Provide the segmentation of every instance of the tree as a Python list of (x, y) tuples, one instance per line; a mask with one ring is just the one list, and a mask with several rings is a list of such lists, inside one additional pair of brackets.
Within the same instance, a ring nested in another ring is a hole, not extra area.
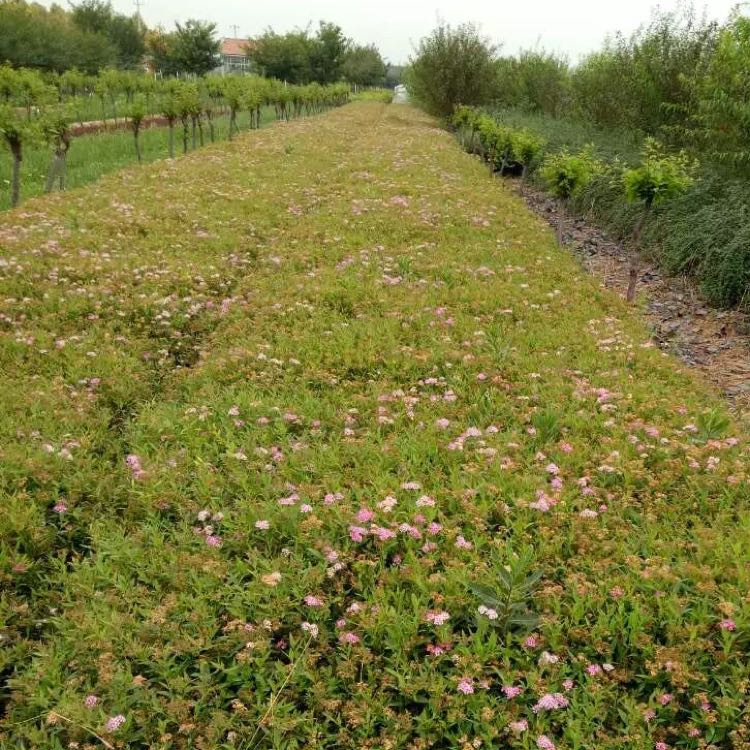
[(311, 65), (314, 81), (324, 84), (336, 82), (340, 79), (342, 67), (350, 43), (344, 35), (340, 26), (332, 23), (321, 21), (311, 49)]
[(117, 61), (114, 47), (104, 35), (82, 30), (72, 22), (72, 15), (55, 4), (49, 10), (37, 4), (30, 4), (22, 0), (12, 1), (0, 1), (0, 61), (7, 61), (15, 67), (27, 67), (42, 70), (52, 70), (61, 72), (75, 66), (88, 72), (95, 72), (102, 67)]
[(71, 15), (74, 24), (84, 31), (95, 33), (107, 38), (116, 50), (116, 64), (120, 67), (136, 67), (140, 62), (145, 52), (145, 42), (140, 19), (134, 16), (130, 17), (116, 13), (108, 0), (83, 0), (79, 5), (74, 5)]
[(458, 104), (477, 105), (487, 102), (492, 95), (498, 49), (481, 36), (475, 26), (468, 24), (454, 28), (446, 24), (442, 24), (428, 36), (421, 40), (406, 72), (405, 77), (412, 97), (430, 113), (444, 118), (449, 117)]
[(139, 163), (143, 160), (140, 145), (140, 134), (147, 111), (144, 100), (137, 98), (131, 105), (127, 113), (129, 118), (129, 122), (134, 138), (134, 143), (137, 159)]
[(59, 181), (59, 189), (64, 191), (67, 166), (67, 155), (70, 148), (72, 137), (70, 129), (70, 117), (64, 108), (59, 108), (54, 112), (46, 115), (42, 121), (42, 132), (46, 141), (53, 147), (53, 159), (47, 177), (45, 188), (45, 192), (52, 192), (56, 177)]
[(385, 84), (387, 67), (378, 49), (373, 45), (366, 46), (356, 45), (349, 48), (343, 60), (341, 71), (345, 80), (353, 84), (361, 86), (381, 86)]
[(27, 120), (10, 106), (0, 104), (0, 139), (4, 140), (11, 153), (13, 162), (11, 184), (11, 207), (19, 205), (20, 199), (21, 169), (23, 158), (23, 144), (34, 137), (34, 125)]
[(268, 29), (258, 38), (254, 47), (247, 51), (265, 76), (296, 84), (309, 82), (313, 78), (312, 61), (312, 49), (313, 41), (306, 30), (300, 30), (281, 35), (275, 33), (272, 29)]
[(197, 20), (189, 20), (183, 25), (177, 23), (174, 35), (174, 43), (171, 53), (178, 69), (183, 72), (201, 76), (215, 69), (219, 63), (219, 56), (220, 44), (216, 36), (216, 24)]

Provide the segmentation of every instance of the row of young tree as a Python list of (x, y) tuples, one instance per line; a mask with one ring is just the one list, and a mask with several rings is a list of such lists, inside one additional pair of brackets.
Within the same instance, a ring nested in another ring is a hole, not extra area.
[(107, 71), (92, 81), (86, 77), (74, 78), (67, 74), (59, 77), (60, 89), (46, 82), (37, 71), (17, 70), (7, 67), (0, 68), (0, 140), (7, 148), (12, 159), (11, 206), (19, 205), (21, 195), (21, 176), (24, 150), (46, 142), (51, 151), (51, 162), (46, 184), (48, 193), (57, 184), (64, 190), (68, 150), (73, 142), (74, 125), (79, 119), (76, 115), (76, 103), (97, 91), (104, 101), (111, 99), (114, 108), (121, 101), (120, 116), (124, 118), (132, 133), (135, 155), (139, 162), (142, 158), (140, 135), (153, 114), (168, 128), (168, 155), (174, 158), (176, 130), (180, 128), (183, 152), (216, 140), (215, 119), (223, 114), (229, 118), (229, 140), (239, 131), (238, 114), (247, 112), (251, 129), (260, 127), (263, 107), (273, 106), (277, 118), (286, 120), (344, 104), (349, 100), (350, 88), (347, 83), (294, 85), (255, 76), (206, 77), (192, 80), (171, 78), (157, 81), (151, 76)]
[(482, 37), (472, 25), (453, 28), (443, 25), (421, 42), (406, 74), (412, 95), (434, 114), (448, 117), (457, 104), (494, 105), (580, 119), (606, 127), (615, 126), (640, 131), (674, 145), (698, 149), (715, 159), (744, 169), (750, 160), (750, 19), (736, 10), (724, 25), (698, 17), (691, 9), (655, 15), (651, 22), (630, 36), (618, 34), (607, 40), (603, 48), (572, 66), (564, 57), (541, 50), (524, 51), (515, 56), (502, 56), (498, 47)]

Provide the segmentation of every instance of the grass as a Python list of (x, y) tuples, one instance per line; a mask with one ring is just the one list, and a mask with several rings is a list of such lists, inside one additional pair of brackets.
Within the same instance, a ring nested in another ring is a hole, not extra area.
[[(68, 155), (67, 184), (68, 188), (80, 187), (96, 180), (103, 175), (136, 162), (133, 134), (130, 130), (114, 132), (107, 132), (74, 138)], [(26, 149), (22, 169), (22, 199), (43, 194), (52, 157), (51, 149), (43, 144)], [(149, 162), (168, 157), (168, 127), (154, 127), (143, 130), (140, 137), (143, 162)], [(0, 153), (0, 211), (10, 207), (11, 156), (9, 150), (3, 149)], [(217, 140), (224, 140), (228, 137), (229, 115), (215, 117), (215, 136)], [(182, 155), (182, 126), (179, 121), (175, 126), (175, 155)], [(273, 108), (268, 106), (262, 111), (261, 126), (266, 125), (275, 120)], [(237, 117), (239, 128), (244, 129), (249, 128), (249, 112), (240, 112)], [(210, 141), (208, 127), (204, 124), (204, 142)], [(192, 136), (188, 147), (192, 150)]]
[(409, 107), (362, 102), (322, 116), (276, 125), (174, 160), (125, 169), (81, 190), (39, 198), (0, 217), (1, 273), (0, 527), (2, 722), (0, 746), (22, 750), (113, 746), (119, 748), (560, 748), (741, 748), (748, 742), (750, 530), (747, 433), (702, 382), (653, 347), (638, 316), (558, 251), (550, 231), (429, 118)]

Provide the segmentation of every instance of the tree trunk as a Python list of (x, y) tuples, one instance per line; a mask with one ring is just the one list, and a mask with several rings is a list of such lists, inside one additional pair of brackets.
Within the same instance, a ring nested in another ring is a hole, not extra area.
[(562, 208), (560, 208), (557, 219), (556, 232), (556, 238), (558, 246), (561, 247), (563, 246), (563, 237), (564, 217), (563, 213)]
[(209, 135), (211, 143), (215, 143), (215, 132), (213, 120), (210, 116), (208, 119), (209, 131)]
[(18, 142), (10, 145), (13, 157), (12, 177), (11, 186), (11, 207), (16, 207), (20, 201), (20, 184), (22, 157), (22, 144)]
[(228, 138), (230, 141), (233, 139), (234, 129), (236, 126), (236, 110), (232, 109), (230, 113), (229, 132)]
[(67, 154), (68, 148), (66, 147), (63, 152), (61, 156), (60, 170), (59, 175), (59, 190), (63, 192), (66, 188), (67, 162)]
[(187, 119), (183, 118), (182, 122), (183, 126), (183, 153), (187, 154), (188, 150), (188, 146), (189, 132), (188, 123)]
[(629, 255), (629, 280), (626, 295), (626, 301), (632, 304), (635, 300), (637, 285), (640, 273), (640, 255), (638, 249), (638, 245), (643, 227), (650, 211), (648, 204), (645, 208), (634, 229)]
[(192, 146), (193, 150), (197, 150), (197, 119), (194, 117), (192, 117)]
[(169, 157), (174, 159), (174, 123), (170, 121), (169, 124)]
[(55, 150), (54, 156), (49, 168), (45, 185), (45, 193), (50, 193), (53, 189), (56, 177), (60, 174), (61, 163), (61, 155), (59, 150)]
[(134, 133), (134, 137), (135, 149), (138, 163), (142, 163), (142, 156), (140, 147), (139, 136), (139, 130), (135, 128)]

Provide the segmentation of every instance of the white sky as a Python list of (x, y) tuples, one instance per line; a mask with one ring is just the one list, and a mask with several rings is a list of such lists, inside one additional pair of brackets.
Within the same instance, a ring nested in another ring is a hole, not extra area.
[[(365, 2), (350, 0), (261, 0), (222, 0), (212, 3), (205, 0), (142, 0), (141, 13), (148, 26), (161, 24), (170, 29), (175, 20), (202, 19), (215, 22), (220, 36), (234, 36), (233, 23), (240, 37), (256, 35), (269, 26), (280, 32), (324, 20), (336, 22), (342, 27), (346, 35), (361, 43), (375, 43), (387, 59), (394, 63), (406, 62), (414, 44), (434, 27), (438, 16), (452, 24), (475, 21), (486, 36), (501, 43), (506, 54), (539, 44), (548, 49), (566, 53), (574, 61), (582, 54), (597, 48), (608, 33), (620, 30), (629, 33), (648, 20), (656, 0), (369, 0)], [(696, 0), (695, 7), (712, 18), (725, 20), (737, 0)], [(136, 0), (113, 0), (113, 6), (120, 12), (133, 13)], [(664, 0), (659, 5), (664, 10), (674, 10), (679, 0)]]

